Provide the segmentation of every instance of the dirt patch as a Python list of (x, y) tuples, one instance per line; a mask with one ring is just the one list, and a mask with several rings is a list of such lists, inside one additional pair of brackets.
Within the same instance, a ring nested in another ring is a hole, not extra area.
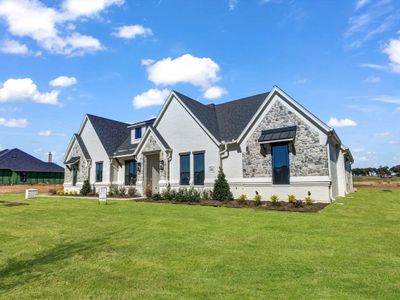
[(32, 185), (0, 185), (0, 193), (20, 193), (25, 192), (26, 189), (35, 188), (33, 189), (38, 189), (39, 194), (40, 193), (47, 193), (51, 189), (58, 191), (62, 191), (63, 189), (63, 185), (59, 184), (36, 184)]
[(317, 212), (321, 210), (326, 207), (330, 203), (314, 203), (310, 205), (306, 205), (304, 202), (302, 206), (295, 206), (294, 204), (282, 201), (280, 201), (274, 204), (270, 201), (263, 201), (261, 205), (257, 206), (253, 201), (248, 201), (248, 204), (239, 204), (237, 200), (227, 202), (223, 202), (215, 200), (201, 200), (198, 202), (180, 202), (164, 200), (141, 199), (133, 200), (133, 201), (140, 202), (161, 203), (165, 203), (187, 205), (211, 206), (216, 207), (241, 208), (248, 208), (266, 210), (288, 211), (297, 212)]
[(19, 206), (30, 205), (27, 203), (19, 202), (7, 201), (0, 201), (0, 206)]

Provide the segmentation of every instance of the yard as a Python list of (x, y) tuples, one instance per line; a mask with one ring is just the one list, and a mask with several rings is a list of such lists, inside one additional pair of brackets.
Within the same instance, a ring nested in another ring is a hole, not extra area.
[(30, 202), (28, 206), (0, 206), (0, 299), (49, 298), (149, 299), (154, 298), (252, 299), (273, 298), (367, 298), (394, 299), (400, 296), (400, 189), (388, 194), (380, 190), (361, 190), (329, 206), (317, 213), (300, 213), (242, 209), (114, 201), (107, 205), (99, 205), (93, 200), (42, 198), (26, 201), (19, 194), (0, 195), (0, 200)]

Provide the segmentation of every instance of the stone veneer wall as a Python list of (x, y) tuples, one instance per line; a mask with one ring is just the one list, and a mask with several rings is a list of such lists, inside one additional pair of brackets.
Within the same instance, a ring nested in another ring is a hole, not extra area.
[[(81, 158), (79, 162), (79, 168), (77, 176), (77, 182), (82, 182), (87, 179), (89, 178), (89, 167), (85, 159), (82, 151), (78, 143), (75, 141), (74, 145), (71, 151), (70, 157), (81, 157)], [(67, 183), (72, 183), (72, 170), (69, 170), (66, 166), (65, 168), (65, 177), (64, 181)]]
[(295, 141), (295, 154), (289, 153), (290, 169), (290, 176), (328, 176), (328, 158), (326, 146), (319, 143), (319, 133), (311, 128), (294, 113), (281, 103), (277, 101), (258, 126), (246, 143), (246, 148), (242, 155), (243, 175), (244, 178), (264, 177), (272, 177), (272, 160), (270, 152), (263, 155), (258, 140), (262, 130), (278, 128), (297, 125), (297, 129)]

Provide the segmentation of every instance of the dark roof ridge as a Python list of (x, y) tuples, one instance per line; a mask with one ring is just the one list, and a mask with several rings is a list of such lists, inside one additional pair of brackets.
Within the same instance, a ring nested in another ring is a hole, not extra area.
[(108, 118), (100, 116), (87, 113), (85, 114), (90, 118), (92, 117), (105, 120), (119, 123), (124, 124), (128, 126), (131, 125), (131, 124), (124, 122)]

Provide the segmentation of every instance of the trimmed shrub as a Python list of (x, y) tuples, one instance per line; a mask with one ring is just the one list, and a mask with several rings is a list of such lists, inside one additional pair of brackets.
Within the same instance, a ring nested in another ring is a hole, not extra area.
[(203, 189), (201, 198), (205, 200), (210, 200), (212, 197), (212, 191), (207, 189)]
[(118, 188), (118, 195), (121, 196), (126, 196), (126, 188), (123, 186), (122, 186)]
[(254, 204), (257, 206), (260, 206), (262, 202), (261, 199), (262, 199), (261, 195), (257, 193), (255, 196), (254, 200)]
[(129, 197), (133, 197), (137, 196), (137, 189), (134, 187), (129, 187), (127, 193)]
[(113, 185), (110, 185), (109, 191), (109, 195), (112, 196), (117, 196), (119, 193), (119, 189), (117, 185), (111, 184)]
[(152, 189), (150, 187), (146, 187), (145, 191), (145, 195), (147, 198), (151, 198), (153, 193), (152, 194)]
[(201, 197), (201, 196), (200, 192), (192, 187), (187, 191), (187, 201), (192, 202), (199, 202)]
[(55, 195), (58, 194), (56, 190), (54, 189), (49, 189), (48, 193), (51, 195)]
[(217, 178), (215, 181), (213, 191), (213, 199), (221, 201), (228, 201), (233, 199), (233, 196), (230, 190), (230, 188), (225, 175), (221, 167), (220, 166)]
[(187, 189), (185, 188), (180, 188), (176, 194), (175, 197), (175, 201), (179, 202), (183, 202), (187, 201)]
[(295, 195), (291, 194), (293, 195), (288, 195), (288, 201), (290, 204), (294, 204), (296, 200), (296, 199)]
[(162, 197), (160, 193), (156, 193), (151, 196), (152, 200), (157, 201), (162, 200)]
[(80, 194), (85, 196), (92, 192), (91, 187), (89, 180), (85, 180), (80, 191)]
[(276, 195), (272, 195), (270, 198), (273, 205), (276, 205), (278, 201), (279, 197)]
[(239, 205), (246, 205), (247, 203), (247, 196), (243, 194), (239, 196), (238, 200), (237, 200)]
[(311, 197), (310, 196), (306, 196), (308, 197), (305, 197), (305, 204), (308, 205), (312, 205), (313, 203), (313, 201)]
[(169, 184), (168, 184), (166, 188), (162, 193), (161, 195), (163, 199), (170, 201), (174, 200), (176, 196), (176, 192), (173, 190), (171, 190), (171, 188)]

